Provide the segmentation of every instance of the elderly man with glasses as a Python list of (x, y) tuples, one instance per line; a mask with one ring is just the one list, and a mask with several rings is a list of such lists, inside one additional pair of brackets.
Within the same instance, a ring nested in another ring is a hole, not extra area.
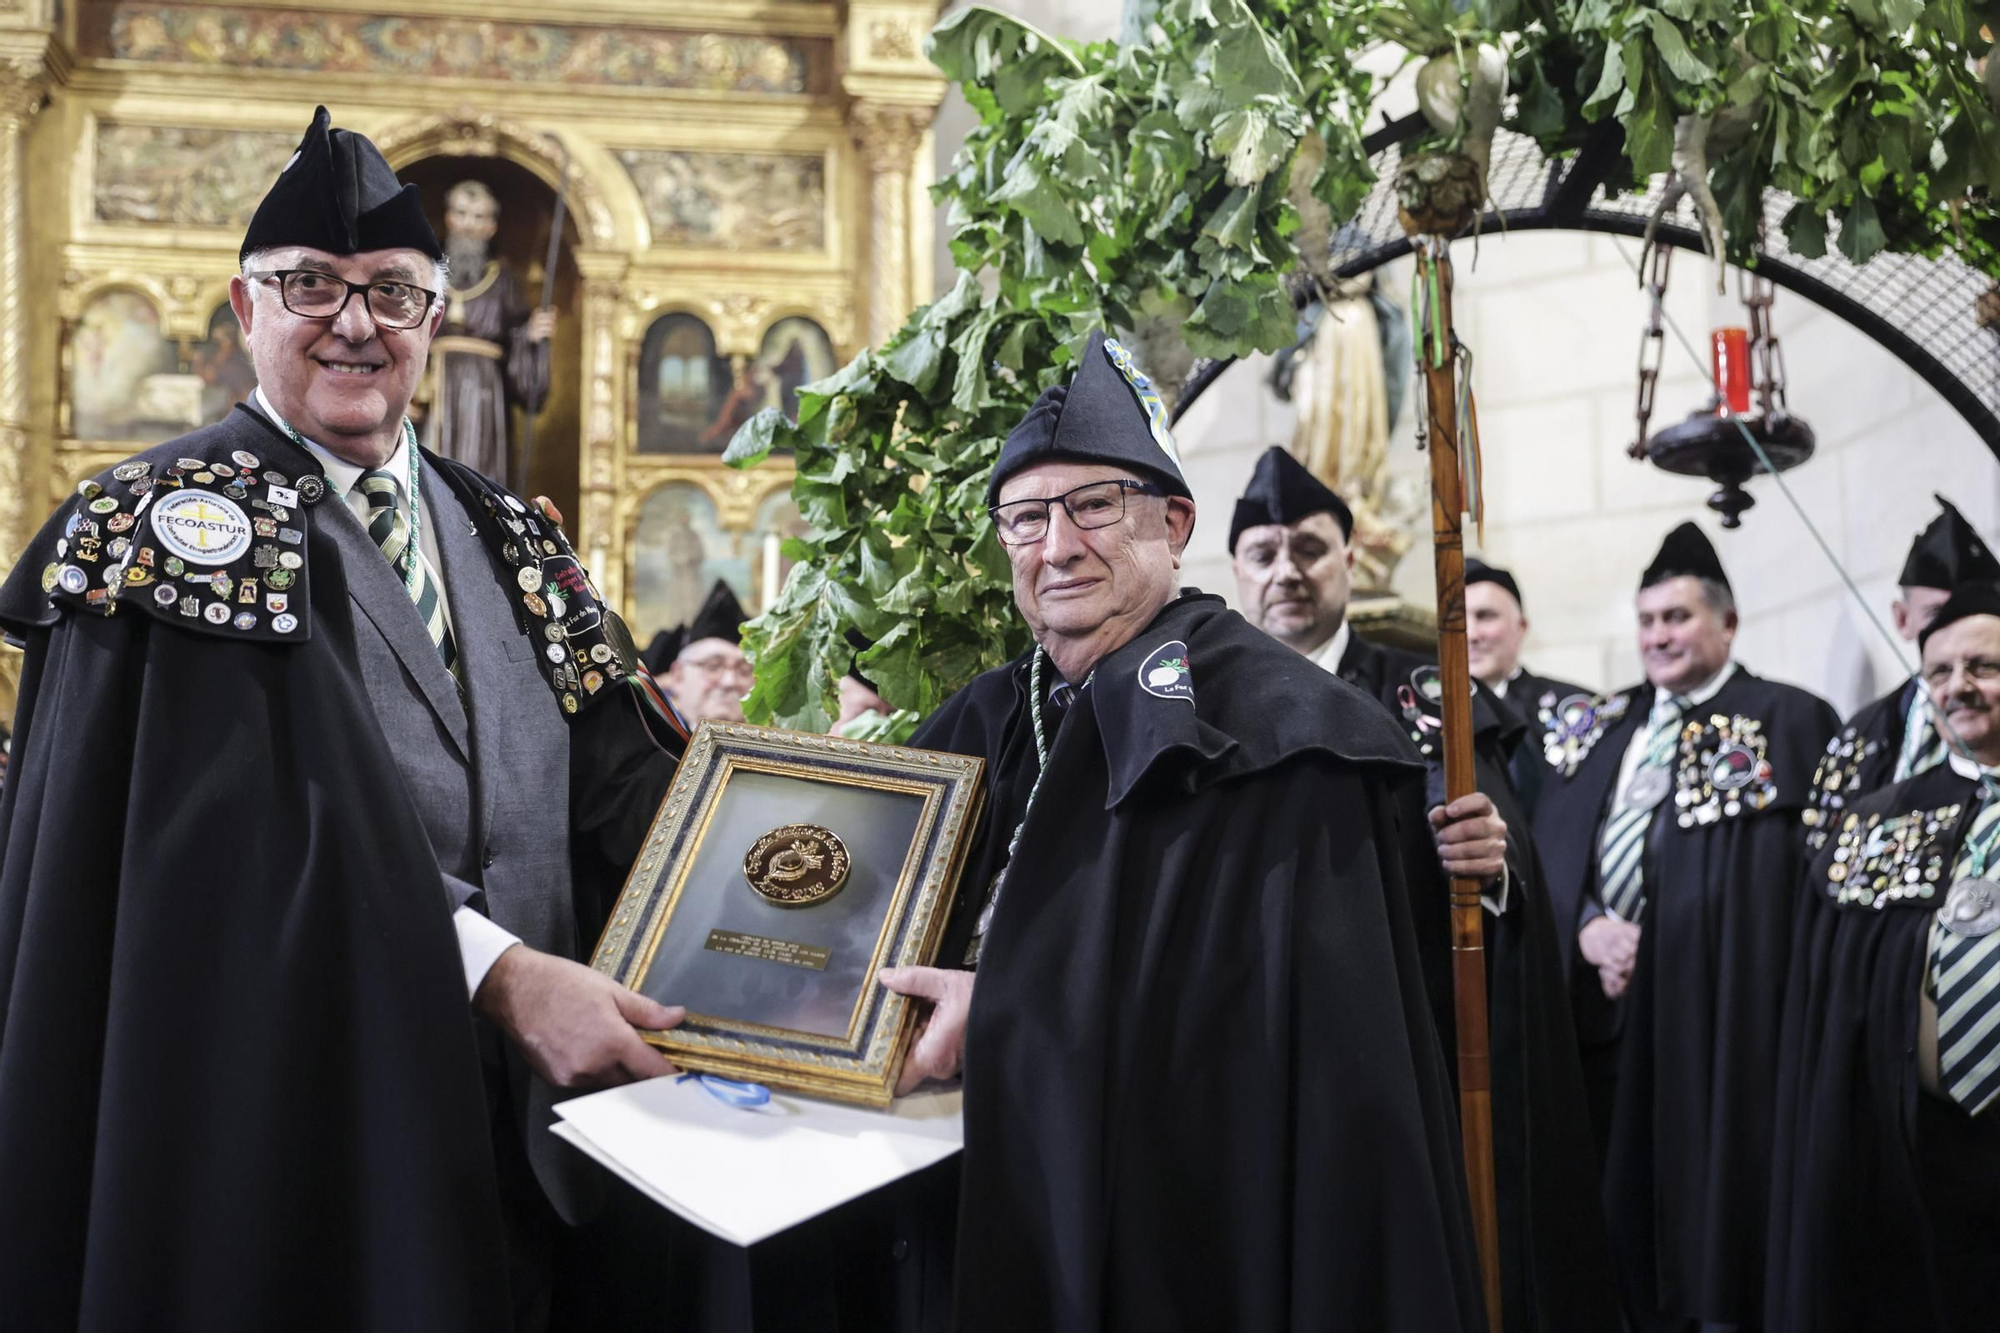
[[(1797, 913), (1781, 1038), (1765, 1327), (1773, 1333), (1851, 1333), (1887, 1329), (1940, 1333), (1993, 1328), (2000, 1305), (2000, 584), (1968, 581), (1926, 609), (1918, 680), (1944, 724), (1945, 758), (1911, 777), (1858, 798), (1834, 818), (1792, 908)], [(1867, 1239), (1857, 1253), (1857, 1223)]]
[(905, 1078), (965, 1076), (966, 1142), (957, 1250), (957, 1327), (964, 1330), (1326, 1329), (1447, 1330), (1482, 1326), (1448, 1080), (1425, 1000), (1402, 864), (1395, 791), (1424, 777), (1415, 749), (1373, 702), (1253, 629), (1216, 597), (1176, 586), (1195, 511), (1157, 395), (1122, 346), (1093, 332), (1070, 385), (1048, 389), (1009, 437), (989, 482), (990, 513), (1011, 560), (1015, 602), (1035, 641), (1031, 652), (977, 679), (924, 724), (913, 743), (987, 759), (988, 801), (938, 968), (889, 971), (884, 984), (933, 1002)]
[(81, 484), (0, 587), (0, 623), (27, 652), (11, 781), (0, 804), (0, 1257), (0, 1307), (10, 1328), (261, 1330), (305, 1319), (312, 1327), (488, 1330), (547, 1322), (555, 1231), (592, 1208), (592, 1184), (547, 1134), (552, 1087), (594, 1086), (668, 1071), (637, 1033), (680, 1017), (584, 968), (572, 874), (628, 864), (674, 771), (634, 681), (629, 641), (577, 561), (552, 512), (418, 448), (405, 412), (441, 315), (442, 253), (416, 197), (365, 138), (332, 127), (323, 108), (250, 222), (231, 296), (259, 382), (227, 420), (138, 455)]
[(658, 635), (648, 653), (657, 661), (656, 674), (674, 708), (690, 729), (703, 721), (744, 722), (743, 701), (754, 685), (754, 669), (740, 646), (742, 626), (747, 616), (729, 584), (718, 579), (689, 624)]

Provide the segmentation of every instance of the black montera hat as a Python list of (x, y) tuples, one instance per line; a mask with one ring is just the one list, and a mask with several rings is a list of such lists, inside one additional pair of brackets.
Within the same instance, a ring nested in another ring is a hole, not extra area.
[(1942, 512), (1915, 538), (1899, 578), (1899, 586), (1936, 588), (1949, 591), (1968, 581), (2000, 581), (2000, 563), (1974, 528), (1952, 504), (1939, 495), (1933, 495)]
[(1524, 610), (1525, 606), (1518, 584), (1509, 571), (1491, 566), (1476, 558), (1469, 558), (1465, 561), (1464, 584), (1468, 587), (1480, 583), (1493, 583), (1505, 589)]
[(738, 599), (725, 581), (718, 578), (695, 616), (685, 629), (684, 647), (702, 639), (715, 638), (740, 644), (742, 624), (747, 617)]
[(2000, 617), (2000, 584), (1985, 580), (1961, 583), (1939, 607), (1929, 624), (1919, 633), (1918, 640), (1920, 653), (1933, 633), (1952, 623), (1977, 615), (1989, 615)]
[(995, 504), (1004, 481), (1024, 468), (1048, 461), (1103, 463), (1129, 469), (1157, 481), (1167, 494), (1192, 499), (1168, 424), (1168, 413), (1156, 390), (1122, 345), (1095, 329), (1087, 338), (1077, 372), (1067, 386), (1058, 385), (1044, 391), (1007, 438), (989, 479), (987, 505)]
[(1251, 527), (1293, 523), (1318, 512), (1331, 512), (1341, 527), (1344, 539), (1351, 539), (1354, 521), (1350, 506), (1283, 448), (1274, 444), (1260, 457), (1244, 493), (1236, 500), (1227, 547), (1233, 556), (1241, 532)]
[(1699, 527), (1692, 522), (1684, 522), (1666, 535), (1656, 557), (1643, 573), (1640, 588), (1647, 588), (1671, 578), (1685, 576), (1713, 580), (1727, 588), (1731, 586), (1723, 567), (1711, 543)]
[(328, 111), (321, 105), (292, 158), (252, 215), (239, 255), (239, 262), (258, 251), (283, 247), (308, 247), (339, 256), (407, 247), (439, 260), (444, 253), (423, 211), (418, 186), (402, 184), (374, 144), (356, 132), (331, 128)]
[(658, 631), (641, 656), (641, 660), (646, 669), (655, 676), (664, 675), (671, 666), (686, 642), (685, 630), (682, 626)]

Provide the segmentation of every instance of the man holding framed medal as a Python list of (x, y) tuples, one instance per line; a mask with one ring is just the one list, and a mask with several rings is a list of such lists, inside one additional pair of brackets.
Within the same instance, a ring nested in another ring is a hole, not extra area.
[(973, 681), (921, 727), (912, 744), (985, 759), (987, 809), (939, 957), (977, 970), (902, 968), (885, 974), (890, 988), (934, 1002), (903, 1079), (964, 1073), (966, 1145), (955, 1279), (958, 1329), (1066, 1333), (1169, 1328), (1454, 1330), (1484, 1325), (1447, 1076), (1426, 1003), (1400, 857), (1396, 789), (1422, 782), (1422, 763), (1375, 702), (1254, 629), (1215, 597), (1175, 586), (1195, 512), (1158, 396), (1122, 346), (1093, 332), (1071, 383), (1048, 390), (1009, 437), (988, 486), (990, 511), (1012, 564), (1016, 603), (1037, 641), (1032, 652)]

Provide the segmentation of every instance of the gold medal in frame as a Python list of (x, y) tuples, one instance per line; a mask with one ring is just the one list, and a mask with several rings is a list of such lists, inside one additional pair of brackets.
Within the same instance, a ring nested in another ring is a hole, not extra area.
[(935, 958), (982, 800), (982, 759), (739, 724), (703, 723), (696, 731), (593, 956), (592, 967), (640, 994), (688, 1009), (681, 1027), (644, 1036), (682, 1067), (849, 1103), (888, 1105), (915, 1026), (914, 1001), (884, 989), (875, 978), (879, 967), (929, 965)]

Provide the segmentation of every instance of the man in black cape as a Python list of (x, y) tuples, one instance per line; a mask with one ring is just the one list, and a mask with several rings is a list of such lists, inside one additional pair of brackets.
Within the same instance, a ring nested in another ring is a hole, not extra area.
[(1636, 600), (1646, 683), (1594, 701), (1552, 737), (1555, 777), (1544, 793), (1534, 827), (1565, 949), (1573, 954), (1572, 993), (1605, 1172), (1605, 1201), (1620, 1289), (1635, 1329), (1686, 1329), (1702, 1322), (1755, 1328), (1760, 1309), (1778, 1032), (1794, 897), (1804, 859), (1799, 813), (1813, 767), (1838, 721), (1828, 705), (1803, 690), (1755, 677), (1730, 657), (1737, 621), (1727, 576), (1707, 539), (1689, 522), (1671, 532), (1643, 576)]
[(725, 580), (717, 579), (692, 621), (678, 630), (657, 636), (648, 654), (656, 653), (662, 664), (652, 670), (676, 711), (691, 729), (702, 721), (743, 722), (742, 702), (755, 683), (751, 664), (741, 648), (741, 627), (747, 618), (740, 602)]
[(1970, 1333), (1993, 1328), (2000, 1310), (2000, 1028), (2000, 745), (2000, 585), (1972, 582), (1951, 593), (1920, 636), (1923, 683), (1965, 752), (1849, 805), (1806, 878), (1792, 959), (1781, 1053), (1766, 1323), (1773, 1333)]
[(1431, 993), (1445, 1050), (1455, 1047), (1449, 948), (1449, 877), (1462, 876), (1484, 882), (1495, 1162), (1506, 1328), (1522, 1330), (1618, 1330), (1619, 1320), (1598, 1196), (1600, 1188), (1561, 956), (1538, 860), (1506, 766), (1523, 727), (1486, 687), (1478, 686), (1474, 705), (1476, 793), (1443, 810), (1442, 723), (1437, 667), (1427, 659), (1370, 643), (1353, 634), (1347, 620), (1352, 513), (1339, 496), (1279, 447), (1263, 455), (1233, 514), (1229, 544), (1245, 616), (1281, 642), (1371, 694), (1406, 728), (1428, 764), (1426, 790), (1406, 789), (1403, 826), (1421, 836), (1426, 814), (1438, 833), (1435, 848), (1420, 836), (1403, 849)]
[(1514, 749), (1507, 766), (1523, 809), (1531, 818), (1549, 770), (1542, 754), (1546, 736), (1566, 710), (1586, 705), (1596, 692), (1573, 683), (1531, 672), (1520, 662), (1523, 644), (1530, 627), (1520, 586), (1510, 571), (1468, 557), (1464, 577), (1469, 665), (1473, 676), (1491, 689), (1528, 728), (1528, 738)]
[[(1845, 806), (1863, 795), (1924, 772), (1944, 761), (1946, 749), (1933, 724), (1918, 678), (1913, 675), (1887, 694), (1859, 709), (1831, 742), (1814, 776), (1814, 804), (1804, 812), (1811, 848), (1823, 847)], [(1950, 593), (1964, 583), (2000, 581), (2000, 562), (1964, 516), (1941, 495), (1933, 495), (1942, 512), (1914, 539), (1898, 581), (1899, 595), (1890, 605), (1897, 632), (1904, 641), (1914, 643)]]
[(987, 758), (988, 802), (945, 943), (945, 962), (976, 957), (978, 972), (918, 968), (886, 974), (887, 984), (935, 1002), (905, 1072), (913, 1080), (964, 1071), (966, 1138), (956, 1280), (958, 1329), (1050, 1333), (1175, 1329), (1314, 1330), (1343, 1327), (1432, 1332), (1483, 1327), (1447, 1074), (1425, 1003), (1400, 858), (1399, 791), (1423, 775), (1412, 747), (1376, 705), (1255, 632), (1217, 598), (1174, 586), (1194, 512), (1157, 396), (1118, 343), (1092, 333), (1072, 383), (1048, 390), (1009, 437), (987, 491), (1035, 650), (974, 680), (922, 726), (912, 743)]
[(628, 645), (549, 513), (417, 448), (403, 413), (436, 323), (439, 249), (417, 201), (365, 138), (331, 128), (324, 108), (251, 222), (232, 296), (261, 387), (223, 421), (138, 455), (85, 482), (54, 514), (0, 590), (0, 622), (26, 652), (13, 761), (0, 816), (0, 1321), (21, 1330), (360, 1328), (478, 1331), (534, 1326), (548, 1314), (556, 1219), (587, 1212), (590, 1186), (547, 1133), (551, 1085), (611, 1082), (667, 1068), (633, 1029), (678, 1018), (581, 967), (570, 857), (629, 863), (674, 768), (640, 713)]

